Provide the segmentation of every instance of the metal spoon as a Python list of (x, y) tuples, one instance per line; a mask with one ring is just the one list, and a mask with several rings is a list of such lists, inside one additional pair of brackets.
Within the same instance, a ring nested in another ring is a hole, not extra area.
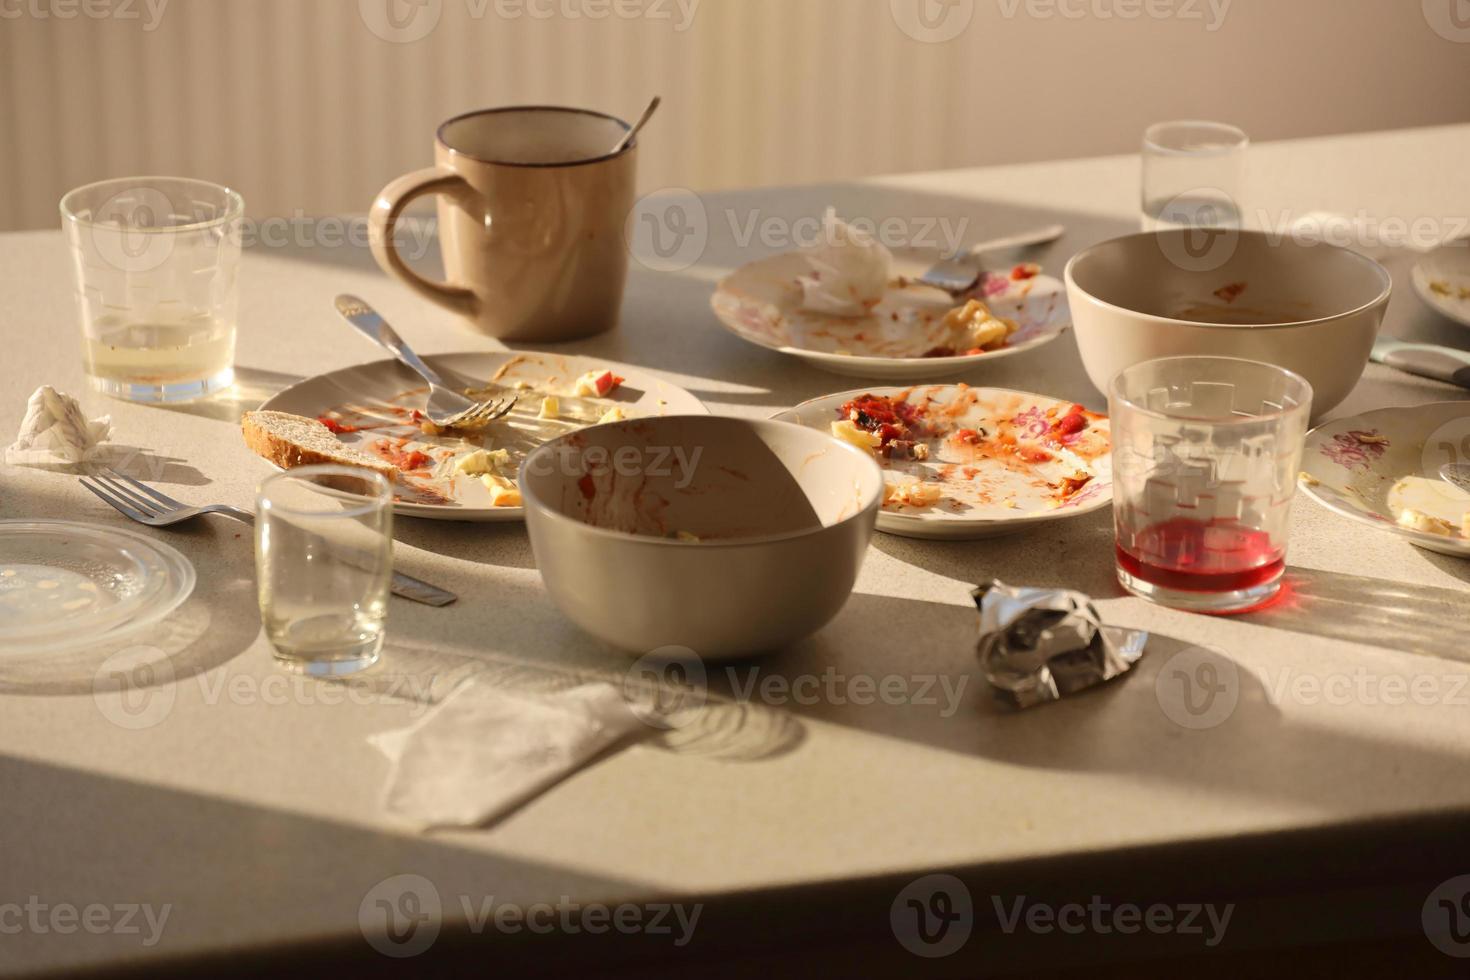
[(1065, 233), (1065, 227), (1059, 224), (1040, 228), (1019, 234), (982, 242), (934, 266), (918, 277), (919, 281), (954, 294), (962, 294), (974, 289), (984, 271), (978, 260), (985, 254), (990, 252), (1039, 246), (1055, 241)]
[(651, 118), (661, 104), (661, 96), (655, 96), (651, 101), (640, 118), (615, 146), (611, 152), (614, 155), (621, 152), (635, 139), (639, 132)]
[(1462, 490), (1470, 493), (1470, 463), (1449, 463), (1444, 465), (1439, 469), (1439, 474), (1443, 479)]

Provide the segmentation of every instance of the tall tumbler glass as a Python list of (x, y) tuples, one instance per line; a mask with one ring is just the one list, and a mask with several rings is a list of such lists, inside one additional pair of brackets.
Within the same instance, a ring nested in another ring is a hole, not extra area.
[(1223, 357), (1177, 357), (1144, 362), (1121, 372), (1110, 384), (1117, 574), (1122, 585), (1133, 593), (1167, 606), (1205, 612), (1236, 612), (1259, 606), (1277, 595), (1285, 564), (1291, 503), (1295, 492), (1312, 398), (1310, 383), (1294, 373), (1266, 363)]
[(72, 255), (83, 338), (84, 362), (93, 387), (115, 397), (149, 403), (186, 401), (210, 394), (232, 384), (236, 334), (237, 285), (244, 203), (238, 192), (201, 180), (167, 177), (138, 177), (102, 181), (70, 191), (60, 202), (62, 222)]
[(258, 595), (263, 624), (280, 665), (290, 670), (318, 676), (350, 674), (373, 665), (380, 655), (387, 612), (392, 566), (392, 488), (386, 479), (378, 473), (337, 466), (312, 466), (295, 469), (267, 478), (259, 487), (257, 500), (256, 549)]
[(1200, 121), (1176, 121), (1154, 124), (1145, 131), (1142, 154), (1142, 230), (1148, 232), (1179, 227), (1239, 229), (1243, 225), (1241, 196), (1249, 138), (1239, 128), (1223, 123)]

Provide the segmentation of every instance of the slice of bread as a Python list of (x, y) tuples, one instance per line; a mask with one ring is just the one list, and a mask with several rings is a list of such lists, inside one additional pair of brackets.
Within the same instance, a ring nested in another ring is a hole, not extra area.
[(246, 445), (257, 454), (283, 469), (322, 464), (333, 464), (376, 471), (393, 481), (398, 475), (398, 469), (377, 457), (345, 445), (323, 424), (315, 419), (274, 411), (246, 412), (242, 418), (242, 431)]

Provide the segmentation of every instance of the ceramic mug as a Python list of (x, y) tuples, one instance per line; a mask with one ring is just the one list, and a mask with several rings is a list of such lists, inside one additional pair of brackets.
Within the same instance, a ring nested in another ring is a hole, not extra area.
[[(477, 330), (503, 340), (549, 342), (586, 337), (611, 329), (618, 321), (628, 264), (623, 227), (635, 199), (636, 142), (618, 153), (610, 152), (631, 127), (613, 116), (580, 109), (537, 106), (481, 110), (452, 118), (438, 127), (434, 166), (401, 177), (384, 188), (373, 205), (370, 228), (373, 253), (382, 268), (426, 298), (466, 317)], [(448, 282), (429, 280), (408, 267), (394, 245), (396, 225), (404, 209), (418, 197), (438, 194), (439, 242)]]

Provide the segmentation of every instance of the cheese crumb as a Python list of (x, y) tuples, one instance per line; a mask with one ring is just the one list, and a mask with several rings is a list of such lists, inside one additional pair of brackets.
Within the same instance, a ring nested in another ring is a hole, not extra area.
[(877, 450), (881, 445), (881, 438), (877, 435), (859, 427), (849, 419), (832, 422), (830, 429), (833, 436), (859, 448), (871, 451)]
[(560, 406), (559, 399), (554, 396), (547, 396), (542, 398), (538, 418), (553, 420), (559, 418), (560, 414)]
[(498, 507), (513, 507), (522, 505), (522, 497), (518, 487), (514, 481), (506, 478), (491, 474), (487, 474), (482, 477), (482, 482), (491, 495), (491, 506)]

